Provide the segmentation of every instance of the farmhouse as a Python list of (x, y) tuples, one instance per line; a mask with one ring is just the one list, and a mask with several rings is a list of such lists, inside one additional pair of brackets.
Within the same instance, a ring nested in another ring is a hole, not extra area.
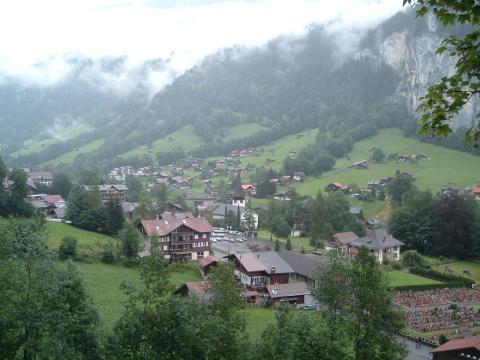
[(196, 282), (189, 282), (184, 284), (174, 291), (174, 295), (175, 294), (185, 297), (190, 297), (195, 296), (202, 299), (206, 300), (210, 300), (214, 295), (210, 284), (208, 281), (198, 281)]
[(333, 183), (328, 184), (325, 189), (327, 192), (340, 191), (344, 193), (348, 193), (350, 190), (350, 186), (337, 182), (333, 182)]
[(358, 240), (359, 238), (355, 233), (350, 231), (351, 232), (345, 232), (335, 233), (332, 237), (332, 243), (335, 248), (339, 248), (347, 252), (351, 252), (348, 250), (350, 250), (349, 245), (354, 241)]
[(267, 303), (268, 303), (274, 306), (279, 306), (283, 304), (300, 305), (305, 303), (305, 297), (310, 296), (311, 298), (311, 292), (307, 288), (306, 284), (302, 282), (296, 283), (280, 284), (266, 285), (267, 293)]
[(391, 235), (387, 234), (384, 229), (374, 229), (365, 236), (356, 240), (351, 241), (347, 245), (349, 252), (355, 254), (359, 248), (364, 247), (370, 250), (370, 252), (374, 254), (380, 264), (386, 259), (393, 260), (400, 260), (400, 247), (404, 245), (404, 243), (396, 239)]
[(204, 258), (210, 255), (209, 250), (209, 241), (210, 235), (213, 230), (211, 226), (205, 218), (201, 217), (187, 217), (171, 215), (168, 219), (146, 220), (142, 220), (139, 226), (139, 230), (143, 235), (145, 239), (145, 248), (143, 254), (148, 254), (150, 250), (150, 237), (157, 236), (159, 240), (159, 245), (166, 258), (173, 261), (182, 260), (195, 260)]
[(28, 178), (29, 178), (35, 183), (39, 183), (47, 186), (51, 186), (53, 182), (53, 177), (51, 172), (49, 171), (32, 171), (28, 174)]
[(27, 200), (38, 210), (48, 216), (52, 218), (58, 218), (55, 210), (57, 209), (64, 208), (66, 204), (64, 200), (61, 195), (32, 194), (27, 196)]
[(303, 182), (306, 178), (306, 176), (304, 172), (294, 172), (293, 177), (294, 180), (297, 181)]
[(264, 252), (237, 253), (226, 256), (227, 259), (234, 262), (239, 279), (242, 284), (251, 288), (263, 288), (267, 285), (272, 284), (285, 284), (289, 282), (290, 275), (294, 273), (294, 270), (274, 251), (266, 251)]
[(304, 255), (286, 250), (281, 250), (277, 252), (280, 257), (293, 269), (293, 273), (290, 274), (289, 283), (301, 282), (306, 283), (309, 288), (316, 288), (318, 285), (316, 278), (317, 272), (321, 266), (325, 265), (329, 262), (329, 257), (318, 255)]
[(438, 347), (432, 351), (433, 356), (433, 360), (439, 360), (462, 359), (480, 359), (480, 336), (473, 336), (465, 339), (459, 339), (451, 340)]
[(102, 202), (105, 203), (111, 200), (115, 200), (121, 203), (126, 202), (127, 198), (128, 187), (123, 184), (117, 184), (115, 185), (100, 185), (96, 186), (92, 185), (83, 185), (81, 190), (89, 192), (94, 191), (98, 189), (100, 196)]

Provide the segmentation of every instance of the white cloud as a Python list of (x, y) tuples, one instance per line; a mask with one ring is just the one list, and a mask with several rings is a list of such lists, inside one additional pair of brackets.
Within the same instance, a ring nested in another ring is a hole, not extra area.
[[(375, 24), (401, 9), (401, 0), (343, 0), (337, 1), (323, 0), (313, 1), (303, 0), (215, 1), (196, 1), (84, 0), (80, 1), (56, 0), (17, 0), (0, 2), (0, 71), (39, 83), (53, 83), (66, 74), (68, 69), (63, 60), (65, 54), (73, 53), (96, 59), (106, 56), (128, 56), (127, 69), (134, 69), (147, 59), (170, 58), (167, 72), (163, 74), (153, 73), (147, 82), (157, 90), (187, 69), (199, 62), (203, 57), (221, 48), (236, 44), (248, 46), (260, 45), (281, 34), (300, 34), (310, 23), (323, 23), (335, 21), (336, 29), (357, 29)], [(118, 79), (108, 79), (120, 85), (126, 80), (122, 74)]]

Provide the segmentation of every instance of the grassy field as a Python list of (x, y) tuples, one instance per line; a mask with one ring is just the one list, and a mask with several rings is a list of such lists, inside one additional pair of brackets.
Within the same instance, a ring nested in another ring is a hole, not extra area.
[(125, 153), (120, 156), (126, 158), (130, 158), (136, 156), (144, 156), (148, 150), (152, 151), (153, 156), (158, 152), (164, 151), (168, 151), (174, 148), (181, 147), (185, 150), (190, 150), (196, 147), (203, 142), (193, 131), (193, 127), (189, 125), (183, 127), (179, 130), (175, 132), (171, 133), (167, 135), (163, 138), (158, 140), (153, 143), (151, 149), (150, 149), (145, 145), (140, 146)]
[[(125, 301), (125, 297), (120, 288), (121, 282), (128, 282), (137, 287), (141, 286), (139, 273), (137, 268), (128, 268), (123, 266), (98, 263), (93, 264), (81, 263), (76, 263), (84, 278), (85, 284), (95, 304), (99, 311), (103, 324), (107, 329), (111, 329), (123, 310), (123, 306), (122, 302)], [(173, 265), (170, 279), (172, 287), (177, 288), (181, 283), (200, 280), (199, 268), (197, 263), (190, 263), (186, 264)]]
[(416, 275), (401, 271), (394, 270), (387, 273), (387, 274), (391, 287), (400, 286), (417, 285), (438, 284), (442, 282), (436, 280), (430, 279)]
[(250, 136), (258, 132), (263, 130), (267, 130), (268, 128), (259, 124), (251, 122), (250, 123), (246, 123), (230, 127), (226, 129), (229, 135), (225, 137), (228, 139), (234, 139), (245, 138)]
[(78, 251), (80, 255), (85, 254), (98, 247), (110, 243), (117, 243), (118, 240), (112, 237), (102, 234), (81, 229), (65, 223), (47, 222), (48, 240), (48, 247), (52, 249), (58, 249), (61, 243), (61, 240), (66, 236), (72, 236), (76, 238)]
[[(478, 170), (480, 166), (480, 157), (435, 145), (420, 142), (413, 138), (405, 138), (400, 129), (384, 129), (375, 136), (355, 144), (349, 160), (345, 158), (338, 160), (334, 169), (323, 174), (321, 178), (305, 182), (297, 187), (298, 192), (305, 195), (314, 195), (319, 189), (323, 189), (328, 184), (334, 181), (338, 181), (347, 184), (355, 183), (364, 187), (368, 181), (375, 180), (385, 176), (393, 176), (396, 170), (409, 172), (415, 176), (417, 185), (422, 189), (429, 189), (436, 192), (443, 186), (449, 185), (463, 188), (478, 181)], [(387, 161), (379, 164), (369, 163), (369, 169), (361, 170), (347, 167), (354, 162), (370, 158), (370, 150), (374, 147), (381, 148), (387, 156), (393, 153), (401, 155), (424, 154), (431, 159), (419, 161), (415, 164), (399, 164), (394, 161)]]
[(255, 308), (247, 308), (243, 311), (245, 315), (246, 319), (246, 331), (250, 336), (252, 340), (259, 339), (262, 333), (266, 328), (269, 324), (273, 324), (275, 321), (275, 311), (270, 308)]
[(24, 142), (24, 148), (13, 153), (11, 155), (15, 157), (29, 154), (41, 151), (49, 146), (59, 142), (64, 141), (74, 138), (93, 129), (89, 124), (81, 124), (69, 128), (63, 131), (62, 130), (61, 138), (54, 138), (47, 134), (44, 136), (28, 140)]
[(105, 140), (103, 139), (98, 139), (80, 147), (76, 150), (68, 152), (56, 158), (44, 163), (44, 165), (56, 166), (62, 163), (66, 164), (74, 161), (77, 155), (90, 153), (100, 148), (103, 144)]
[[(480, 283), (480, 263), (472, 261), (457, 261), (453, 262), (449, 262), (448, 264), (435, 265), (434, 268), (439, 271), (444, 272), (447, 265), (456, 275), (469, 277), (475, 281), (476, 283)], [(465, 274), (463, 273), (464, 269), (468, 270), (471, 275)]]

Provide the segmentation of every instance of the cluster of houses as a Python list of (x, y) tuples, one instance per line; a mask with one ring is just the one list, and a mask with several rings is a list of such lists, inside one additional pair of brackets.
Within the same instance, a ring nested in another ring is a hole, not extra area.
[(236, 157), (244, 157), (248, 156), (253, 155), (256, 153), (256, 148), (254, 147), (250, 147), (248, 148), (232, 150), (229, 154), (229, 157), (235, 158)]
[(420, 160), (429, 160), (429, 159), (426, 155), (422, 154), (417, 155), (413, 154), (414, 155), (398, 155), (396, 158), (397, 163), (403, 163), (414, 162)]
[(119, 181), (125, 181), (127, 176), (133, 176), (141, 178), (151, 175), (151, 166), (143, 167), (137, 169), (132, 166), (123, 166), (121, 167), (114, 168), (108, 173), (107, 177), (112, 180)]

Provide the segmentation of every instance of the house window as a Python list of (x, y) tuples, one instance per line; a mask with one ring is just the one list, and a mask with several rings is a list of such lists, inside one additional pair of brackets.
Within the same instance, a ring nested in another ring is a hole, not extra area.
[(195, 239), (198, 239), (199, 237), (197, 233), (195, 236)]
[(203, 238), (207, 238), (207, 234), (203, 234), (202, 236)]
[(166, 245), (164, 246), (163, 247), (164, 252), (165, 251), (168, 250), (168, 246)]

